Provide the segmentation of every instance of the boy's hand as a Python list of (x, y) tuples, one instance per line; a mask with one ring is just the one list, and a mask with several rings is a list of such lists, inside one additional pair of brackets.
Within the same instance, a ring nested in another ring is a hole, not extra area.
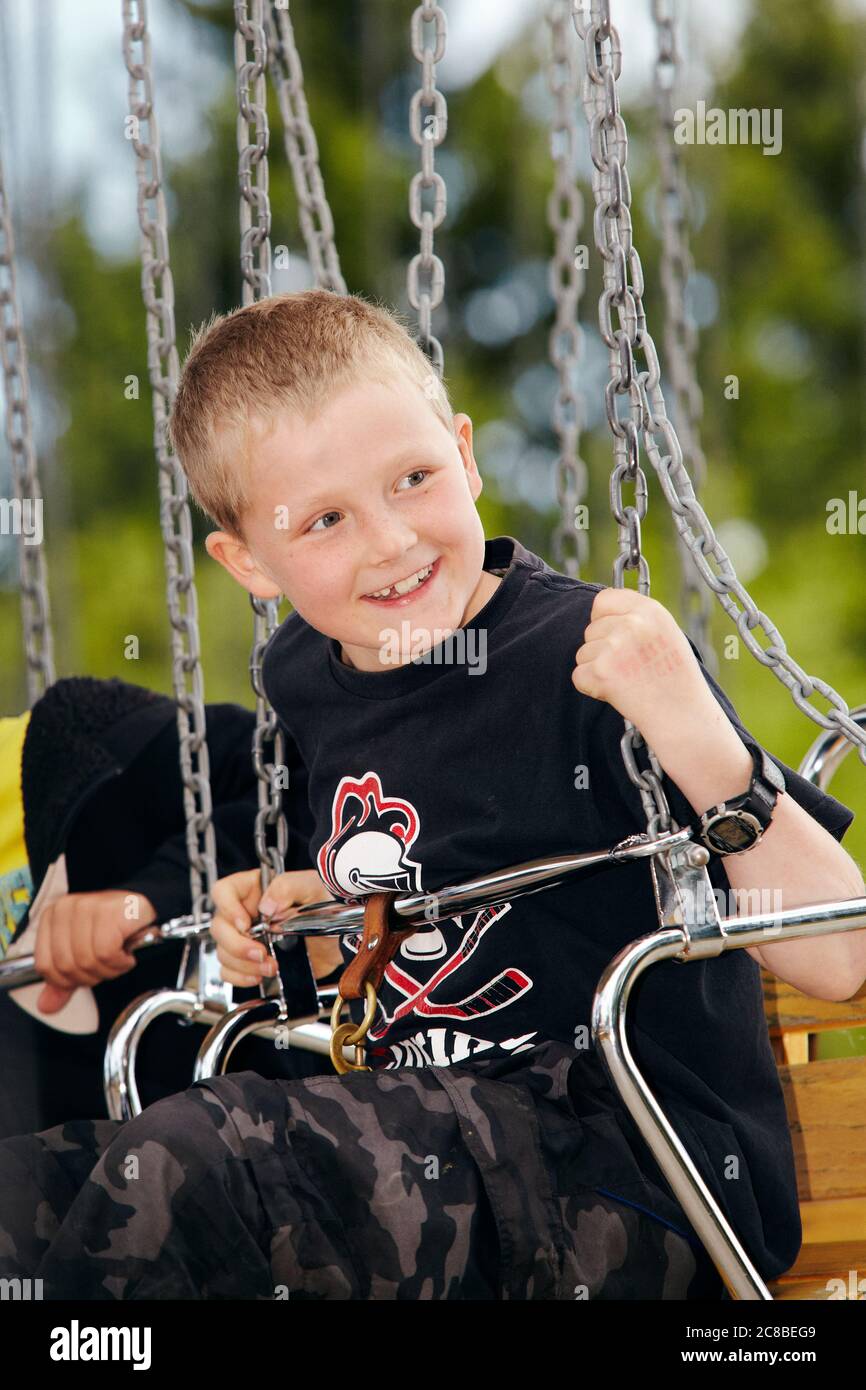
[[(315, 870), (293, 871), (275, 876), (268, 885), (266, 898), (261, 898), (260, 869), (250, 869), (228, 876), (218, 881), (213, 890), (214, 914), (210, 932), (217, 943), (217, 953), (224, 981), (241, 988), (257, 987), (263, 977), (275, 974), (275, 965), (263, 941), (251, 941), (247, 934), (262, 911), (272, 912), (277, 922), (288, 907), (305, 905), (334, 898)], [(331, 972), (342, 960), (338, 938), (305, 938), (314, 977), (319, 978)]]
[(664, 730), (686, 713), (693, 714), (696, 706), (717, 706), (687, 639), (671, 613), (659, 601), (633, 590), (611, 587), (601, 590), (594, 599), (582, 646), (577, 650), (572, 682), (578, 691), (610, 704), (639, 729), (645, 740), (652, 745), (651, 729)]
[(118, 890), (66, 894), (47, 905), (39, 917), (35, 955), (35, 966), (48, 982), (37, 999), (37, 1009), (46, 1014), (59, 1011), (80, 985), (92, 986), (125, 973), (136, 964), (136, 955), (123, 949), (125, 939), (156, 920), (155, 908), (144, 895)]

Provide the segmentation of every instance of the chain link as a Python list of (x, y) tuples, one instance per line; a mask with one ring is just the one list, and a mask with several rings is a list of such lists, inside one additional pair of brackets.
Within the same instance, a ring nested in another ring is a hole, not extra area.
[[(675, 121), (673, 104), (679, 65), (679, 54), (676, 42), (674, 0), (652, 0), (652, 17), (656, 27), (657, 55), (653, 71), (656, 106), (656, 147), (660, 167), (659, 212), (661, 231), (661, 254), (660, 267), (665, 305), (664, 348), (674, 392), (674, 412), (685, 464), (692, 478), (696, 497), (705, 488), (707, 467), (700, 439), (703, 399), (696, 373), (697, 332), (685, 302), (686, 286), (695, 266), (689, 248), (688, 219), (691, 214), (689, 194), (678, 147), (673, 137)], [(699, 650), (706, 669), (716, 677), (720, 668), (711, 635), (711, 596), (706, 586), (700, 583), (687, 545), (678, 535), (678, 550), (681, 567), (681, 605), (685, 630)]]
[(317, 287), (330, 289), (343, 295), (348, 291), (342, 275), (335, 240), (335, 228), (320, 169), (317, 139), (310, 118), (304, 88), (303, 70), (287, 8), (276, 9), (276, 25), (273, 10), (269, 5), (266, 14), (269, 71), (280, 105), (284, 143), (298, 202), (300, 224)]
[[(237, 135), (240, 194), (240, 251), (244, 306), (271, 296), (270, 265), (271, 211), (268, 190), (268, 162), (269, 130), (266, 107), (265, 70), (269, 61), (262, 0), (235, 0), (235, 56), (238, 106)], [(263, 893), (273, 877), (284, 872), (288, 838), (279, 778), (285, 767), (284, 739), (276, 715), (267, 698), (261, 678), (263, 650), (278, 625), (279, 600), (249, 596), (254, 614), (254, 638), (250, 661), (250, 678), (256, 697), (256, 722), (253, 741), (252, 760), (258, 783), (258, 807), (254, 829), (255, 847), (260, 866)], [(280, 997), (285, 1008), (280, 973), (276, 974)], [(269, 829), (274, 831), (275, 843), (268, 843)], [(254, 139), (250, 139), (250, 122), (254, 123)], [(267, 760), (266, 749), (271, 746), (272, 761)], [(274, 957), (273, 942), (268, 938), (269, 950)]]
[[(433, 253), (434, 230), (444, 221), (447, 207), (447, 192), (444, 180), (434, 169), (434, 151), (447, 134), (447, 106), (444, 95), (436, 88), (435, 66), (444, 57), (447, 30), (445, 13), (435, 0), (424, 0), (413, 12), (411, 23), (411, 45), (413, 56), (422, 66), (422, 86), (414, 93), (410, 105), (409, 122), (412, 139), (421, 147), (421, 171), (412, 177), (409, 193), (409, 209), (412, 222), (421, 231), (420, 252), (410, 261), (407, 272), (407, 293), (409, 302), (419, 315), (419, 345), (430, 359), (440, 380), (444, 370), (444, 355), (441, 343), (431, 332), (432, 311), (443, 301), (445, 277), (443, 261)], [(434, 189), (434, 208), (422, 210), (422, 190)], [(425, 44), (425, 25), (435, 24), (434, 45)], [(422, 108), (427, 111), (422, 131)]]
[(551, 41), (551, 59), (547, 67), (549, 89), (556, 105), (551, 128), (551, 153), (555, 169), (554, 186), (547, 199), (547, 220), (554, 237), (554, 252), (549, 263), (549, 287), (557, 312), (549, 337), (549, 353), (559, 379), (553, 414), (553, 427), (560, 445), (555, 467), (556, 492), (562, 514), (551, 536), (554, 563), (572, 578), (579, 578), (588, 561), (588, 537), (586, 528), (578, 524), (578, 510), (588, 492), (588, 468), (579, 451), (580, 434), (585, 424), (584, 397), (578, 390), (579, 368), (585, 339), (578, 321), (579, 303), (587, 281), (584, 269), (576, 263), (577, 240), (584, 220), (584, 200), (577, 186), (577, 74), (568, 0), (552, 0), (546, 15)]
[[(608, 0), (591, 0), (588, 19), (579, 0), (572, 0), (572, 21), (585, 49), (586, 69), (582, 86), (583, 104), (589, 122), (595, 208), (593, 223), (595, 241), (604, 261), (604, 285), (599, 304), (600, 332), (610, 351), (611, 379), (604, 393), (608, 420), (614, 439), (615, 464), (611, 479), (611, 508), (620, 527), (620, 553), (614, 564), (614, 584), (622, 588), (624, 569), (638, 569), (640, 592), (649, 594), (649, 567), (640, 550), (640, 523), (646, 512), (646, 482), (639, 463), (638, 428), (681, 536), (704, 582), (716, 595), (754, 657), (769, 668), (790, 691), (797, 706), (818, 725), (849, 738), (866, 764), (866, 732), (850, 717), (848, 706), (829, 684), (805, 672), (789, 655), (782, 635), (745, 590), (694, 493), (676, 432), (666, 413), (656, 349), (644, 319), (642, 266), (632, 239), (626, 127), (620, 112), (617, 85), (622, 59), (620, 36), (611, 22)], [(633, 754), (644, 740), (627, 720), (621, 748), (629, 776), (641, 792), (651, 837), (672, 826), (654, 753), (647, 749), (652, 768), (641, 774)], [(615, 396), (628, 393), (632, 418), (618, 419)], [(624, 478), (635, 485), (636, 507), (623, 505), (621, 485)], [(816, 690), (834, 706), (826, 715), (808, 703)], [(643, 352), (648, 370), (635, 372), (633, 349)], [(759, 626), (771, 643), (764, 650), (751, 632)], [(611, 329), (611, 306), (616, 308), (619, 328)], [(715, 558), (721, 571), (715, 575), (706, 556)], [(735, 594), (744, 606), (741, 611), (730, 595)], [(663, 454), (656, 436), (662, 435)]]
[(186, 477), (170, 448), (166, 426), (180, 376), (175, 333), (174, 302), (158, 128), (154, 107), (151, 54), (145, 0), (123, 0), (123, 56), (129, 76), (130, 137), (136, 157), (137, 201), (142, 269), (141, 285), (146, 314), (148, 370), (152, 389), (155, 452), (158, 464), (160, 511), (167, 579), (167, 604), (171, 628), (173, 680), (176, 702), (193, 916), (196, 922), (212, 911), (211, 891), (216, 880), (216, 849), (213, 822), (191, 521)]
[[(624, 570), (637, 570), (639, 593), (650, 595), (649, 565), (641, 550), (641, 524), (647, 512), (647, 480), (640, 466), (639, 437), (643, 406), (641, 386), (634, 369), (633, 347), (644, 332), (642, 267), (632, 241), (630, 184), (626, 167), (628, 135), (619, 110), (616, 80), (621, 70), (621, 48), (618, 34), (606, 14), (600, 15), (593, 0), (592, 24), (582, 26), (574, 6), (571, 15), (584, 45), (587, 66), (582, 81), (582, 100), (589, 125), (592, 183), (596, 206), (593, 222), (594, 237), (603, 261), (603, 287), (599, 304), (599, 328), (608, 350), (611, 376), (605, 390), (605, 410), (613, 436), (614, 462), (610, 483), (610, 507), (619, 527), (619, 553), (613, 565), (613, 586), (625, 587)], [(628, 776), (640, 793), (650, 837), (676, 828), (662, 785), (662, 768), (636, 726), (626, 719), (620, 750)], [(645, 745), (650, 765), (644, 772), (637, 765), (637, 751)], [(619, 416), (615, 398), (627, 394), (630, 414)], [(624, 481), (634, 489), (634, 503), (626, 503), (622, 493)], [(615, 308), (619, 326), (613, 329), (611, 310)], [(657, 359), (650, 375), (659, 376)]]
[(42, 509), (43, 502), (32, 432), (26, 346), (18, 303), (12, 218), (7, 195), (3, 165), (0, 157), (0, 308), (3, 314), (0, 341), (4, 381), (6, 435), (11, 455), (14, 495), (21, 505), (22, 515), (18, 538), (19, 579), (21, 596), (23, 637), (27, 669), (28, 706), (32, 706), (55, 680), (55, 673), (43, 526), (41, 542), (26, 544), (23, 510), (26, 502)]
[[(268, 49), (263, 20), (263, 0), (235, 0), (234, 9), (236, 24), (234, 45), (236, 73), (237, 117), (237, 145), (239, 157), (240, 211), (240, 256), (243, 281), (243, 301), (245, 305), (271, 296), (270, 271), (271, 267), (270, 244), (271, 216), (268, 186), (268, 160), (269, 131), (266, 107), (265, 71)], [(255, 138), (250, 140), (250, 122), (254, 124)]]

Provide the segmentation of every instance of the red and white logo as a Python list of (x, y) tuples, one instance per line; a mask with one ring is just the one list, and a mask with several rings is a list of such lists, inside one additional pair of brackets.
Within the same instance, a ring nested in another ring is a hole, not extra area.
[[(413, 1013), (426, 1019), (473, 1020), (506, 1007), (532, 989), (532, 980), (518, 967), (508, 967), (455, 999), (456, 974), (473, 956), (489, 931), (512, 909), (507, 903), (433, 923), (404, 941), (387, 967), (379, 994), (379, 1012), (367, 1035), (371, 1041), (381, 1039), (395, 1023)], [(336, 895), (358, 899), (373, 892), (423, 893), (420, 862), (408, 854), (420, 831), (418, 810), (404, 798), (385, 798), (378, 774), (369, 771), (360, 779), (344, 777), (336, 790), (332, 806), (332, 832), (317, 856), (318, 873)], [(348, 949), (357, 950), (359, 936), (344, 938)]]

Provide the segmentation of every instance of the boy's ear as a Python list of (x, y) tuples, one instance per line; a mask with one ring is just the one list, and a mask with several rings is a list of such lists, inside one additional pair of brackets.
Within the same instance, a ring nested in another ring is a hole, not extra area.
[(259, 569), (245, 544), (224, 531), (216, 531), (208, 534), (205, 540), (205, 546), (209, 555), (226, 569), (233, 579), (254, 596), (264, 599), (280, 598), (281, 591), (268, 576)]
[(477, 499), (483, 487), (483, 481), (477, 467), (473, 449), (473, 427), (471, 417), (461, 412), (454, 415), (454, 422), (457, 446), (469, 481), (470, 490), (473, 500)]

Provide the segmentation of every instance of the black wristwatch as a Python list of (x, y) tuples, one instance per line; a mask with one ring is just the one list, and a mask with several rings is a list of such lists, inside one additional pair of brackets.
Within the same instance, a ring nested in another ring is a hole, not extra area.
[(754, 769), (749, 789), (743, 795), (730, 799), (711, 808), (701, 816), (699, 833), (702, 841), (714, 854), (721, 856), (744, 852), (756, 845), (770, 823), (779, 794), (786, 790), (785, 776), (760, 746), (750, 748)]

